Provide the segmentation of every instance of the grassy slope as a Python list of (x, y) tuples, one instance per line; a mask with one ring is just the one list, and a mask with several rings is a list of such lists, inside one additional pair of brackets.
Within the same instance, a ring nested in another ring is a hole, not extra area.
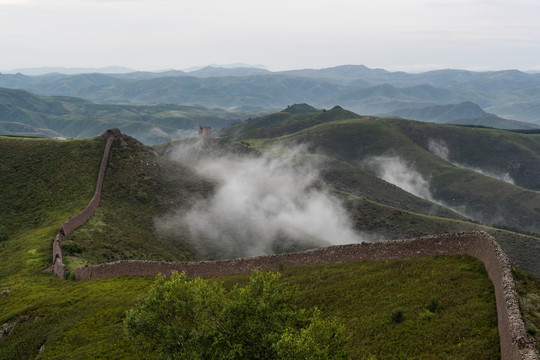
[(540, 238), (490, 227), (470, 222), (419, 214), (384, 205), (368, 200), (344, 194), (344, 200), (354, 222), (355, 228), (363, 234), (366, 241), (386, 239), (401, 239), (433, 234), (467, 231), (486, 231), (495, 238), (507, 254), (514, 265), (535, 275), (540, 277)]
[[(492, 284), (488, 281), (482, 264), (467, 256), (453, 256), (391, 261), (369, 261), (283, 269), (283, 282), (298, 287), (296, 302), (300, 307), (309, 308), (315, 306), (322, 310), (325, 316), (336, 316), (346, 324), (350, 339), (348, 347), (353, 359), (362, 359), (372, 355), (379, 359), (396, 359), (400, 358), (433, 359), (449, 358), (454, 359), (493, 359), (498, 357), (498, 337), (496, 321), (487, 315), (495, 310)], [(402, 323), (396, 324), (391, 322), (391, 313), (396, 310), (402, 310), (406, 320)], [(425, 307), (433, 297), (438, 299), (439, 307), (431, 315)], [(226, 279), (226, 286), (232, 286), (231, 282), (246, 282), (247, 276), (239, 276)], [(462, 297), (461, 291), (468, 292), (467, 297)]]
[[(9, 207), (1, 207), (0, 214), (10, 230), (10, 240), (0, 243), (0, 320), (2, 324), (17, 323), (11, 335), (2, 340), (0, 358), (12, 359), (34, 357), (41, 346), (46, 345), (39, 358), (138, 358), (121, 334), (121, 322), (124, 312), (148, 287), (152, 280), (147, 278), (119, 278), (79, 283), (61, 280), (40, 271), (50, 264), (50, 249), (52, 238), (63, 221), (84, 207), (91, 196), (104, 143), (100, 140), (69, 141), (0, 139), (0, 143), (3, 152), (0, 161), (3, 170), (17, 168), (17, 172), (3, 171), (2, 184), (25, 182), (28, 190), (37, 179), (46, 182), (43, 188), (51, 191), (33, 192), (30, 197), (47, 216), (13, 216)], [(448, 317), (468, 320), (470, 311), (479, 316), (474, 322), (457, 325), (451, 321), (453, 337), (436, 350), (443, 353), (459, 351), (473, 359), (478, 348), (491, 355), (497, 352), (496, 333), (493, 329), (494, 317), (493, 296), (485, 293), (492, 291), (476, 281), (486, 282), (486, 275), (466, 270), (479, 268), (469, 258), (451, 257), (446, 260), (430, 259), (393, 262), (366, 263), (362, 265), (345, 264), (301, 270), (285, 269), (285, 282), (300, 285), (299, 302), (300, 306), (310, 306), (316, 303), (329, 315), (342, 316), (352, 330), (351, 348), (362, 342), (361, 350), (371, 354), (381, 354), (389, 350), (383, 348), (388, 337), (373, 339), (369, 345), (365, 342), (371, 335), (387, 329), (385, 336), (395, 336), (391, 344), (397, 344), (405, 332), (429, 330), (432, 324)], [(152, 153), (130, 142), (130, 146), (137, 155), (130, 160), (130, 150), (114, 148), (111, 169), (107, 174), (110, 189), (104, 191), (101, 222), (94, 222), (93, 230), (114, 229), (115, 216), (132, 209), (123, 219), (161, 210), (158, 206), (148, 209), (148, 204), (135, 204), (145, 197), (141, 192), (146, 192), (147, 199), (180, 195), (170, 187), (164, 192), (147, 192), (158, 187), (151, 178), (145, 160), (152, 160)], [(389, 291), (381, 304), (377, 297), (367, 298), (366, 303), (379, 304), (382, 311), (373, 319), (374, 329), (368, 326), (372, 323), (353, 319), (362, 319), (364, 315), (350, 316), (365, 308), (355, 306), (359, 288), (363, 293), (376, 296)], [(463, 294), (463, 307), (444, 306), (440, 313), (436, 311), (431, 323), (420, 314), (431, 296), (438, 296), (441, 304), (453, 304), (455, 294)], [(458, 271), (449, 278), (455, 288), (450, 299), (443, 294), (445, 287), (439, 288), (440, 274), (446, 277), (451, 271)], [(6, 198), (14, 208), (22, 201), (31, 201), (18, 195), (18, 188), (0, 193), (4, 202)], [(388, 311), (393, 311), (396, 306), (405, 312), (405, 322), (394, 326), (388, 323)], [(470, 333), (471, 328), (477, 329), (483, 342), (479, 344), (476, 337), (460, 340), (459, 332)], [(421, 346), (409, 339), (399, 351), (406, 353)], [(118, 241), (117, 245), (125, 252), (137, 246)], [(20, 162), (16, 154), (20, 149), (31, 162)], [(58, 167), (59, 159), (71, 160)], [(116, 204), (114, 211), (106, 203), (110, 201)], [(159, 249), (169, 251), (165, 241)], [(70, 202), (57, 202), (68, 195)], [(192, 184), (190, 174), (183, 184)], [(130, 227), (139, 223), (135, 221), (125, 224)], [(143, 216), (140, 224), (148, 220), (147, 214)], [(364, 285), (351, 282), (365, 280)], [(62, 171), (65, 167), (70, 169), (69, 174)], [(414, 285), (402, 286), (408, 282), (413, 281)], [(344, 298), (334, 297), (341, 292)], [(96, 249), (87, 249), (87, 255)], [(383, 284), (380, 289), (371, 287)]]
[(360, 117), (349, 111), (337, 106), (330, 110), (320, 111), (303, 104), (295, 104), (280, 112), (267, 115), (244, 121), (227, 127), (219, 131), (219, 136), (230, 138), (237, 140), (263, 138), (271, 138), (293, 133), (309, 127), (331, 121), (355, 118)]
[[(0, 359), (18, 359), (34, 357), (43, 343), (47, 347), (63, 336), (66, 330), (82, 318), (95, 316), (99, 312), (114, 312), (115, 307), (107, 304), (130, 302), (133, 290), (115, 281), (111, 288), (100, 284), (67, 282), (41, 272), (51, 264), (51, 248), (52, 240), (63, 222), (84, 208), (93, 195), (100, 159), (105, 145), (105, 141), (96, 139), (72, 141), (0, 138), (0, 182), (3, 188), (0, 194), (0, 217), (3, 226), (9, 229), (9, 240), (0, 243), (0, 324), (15, 325), (13, 332), (0, 342)], [(107, 326), (114, 327), (118, 324), (110, 324), (95, 330), (108, 334)], [(131, 295), (119, 299), (117, 295), (123, 293)]]
[(113, 146), (104, 184), (101, 203), (91, 220), (70, 235), (70, 238), (82, 246), (84, 252), (68, 259), (68, 266), (72, 261), (76, 265), (87, 263), (95, 264), (122, 259), (147, 259), (171, 261), (194, 259), (195, 254), (186, 241), (189, 236), (188, 232), (171, 236), (157, 236), (154, 227), (154, 217), (190, 205), (196, 196), (205, 196), (212, 188), (212, 184), (187, 168), (158, 157), (154, 151), (133, 140), (128, 140), (128, 147), (122, 148), (117, 142)]
[[(0, 250), (4, 259), (0, 268), (0, 279), (12, 273), (18, 273), (46, 268), (48, 261), (43, 261), (45, 255), (49, 261), (52, 240), (63, 222), (84, 208), (92, 197), (99, 168), (99, 161), (105, 145), (104, 141), (95, 139), (76, 141), (66, 141), (7, 138), (0, 137), (0, 182), (2, 189), (0, 193), (0, 225), (8, 230), (9, 240), (5, 243), (0, 243)], [(5, 248), (10, 244), (17, 244), (10, 247), (10, 255)]]
[(357, 196), (385, 205), (405, 210), (427, 215), (432, 215), (454, 219), (465, 219), (455, 212), (411, 194), (394, 185), (380, 179), (374, 175), (344, 161), (338, 160), (329, 156), (315, 155), (308, 157), (317, 164), (317, 168), (320, 172), (321, 179), (333, 189), (351, 194)]
[[(273, 142), (282, 143), (286, 142), (311, 144), (313, 151), (320, 152), (356, 166), (363, 167), (363, 161), (372, 156), (388, 155), (397, 156), (410, 164), (427, 179), (430, 179), (431, 189), (435, 198), (476, 219), (490, 224), (499, 223), (510, 226), (515, 226), (531, 231), (540, 231), (538, 219), (539, 215), (540, 193), (512, 185), (475, 172), (452, 165), (426, 150), (427, 143), (420, 144), (401, 127), (409, 127), (408, 131), (420, 133), (424, 130), (426, 125), (439, 126), (439, 136), (444, 137), (448, 126), (400, 120), (372, 119), (352, 119), (326, 123), (305, 129), (299, 132), (279, 138), (266, 140), (263, 146)], [(485, 163), (490, 164), (491, 159), (497, 158), (504, 172), (504, 165), (516, 156), (526, 168), (531, 176), (540, 165), (540, 158), (535, 154), (536, 144), (540, 144), (540, 136), (483, 129), (462, 128), (472, 132), (472, 137), (462, 141), (470, 140), (468, 147), (476, 149), (476, 153), (470, 151), (470, 157), (481, 158), (491, 147), (501, 143), (508, 144), (504, 151), (496, 151), (497, 156), (489, 155), (490, 160)], [(534, 189), (537, 185), (537, 177), (532, 176), (530, 187)], [(521, 146), (523, 151), (516, 155), (512, 149)]]
[(509, 131), (459, 126), (428, 124), (420, 124), (416, 122), (392, 119), (386, 119), (388, 125), (400, 131), (418, 146), (427, 149), (429, 140), (443, 140), (450, 150), (450, 160), (460, 163), (489, 170), (496, 170), (502, 172), (508, 172), (519, 186), (533, 190), (540, 190), (540, 134), (527, 134)]
[[(379, 155), (387, 151), (389, 147), (396, 146), (396, 151), (418, 155), (418, 149), (412, 149), (411, 144), (428, 151), (429, 140), (442, 141), (448, 147), (450, 160), (459, 163), (503, 173), (507, 172), (515, 180), (517, 185), (534, 190), (540, 189), (540, 135), (474, 127), (426, 123), (409, 120), (362, 117), (336, 106), (334, 109), (321, 113), (314, 112), (290, 114), (285, 111), (245, 121), (220, 130), (219, 135), (241, 140), (250, 139), (267, 139), (292, 133), (292, 139), (321, 145), (326, 151), (345, 161), (353, 162), (367, 155)], [(315, 138), (312, 142), (308, 136)]]

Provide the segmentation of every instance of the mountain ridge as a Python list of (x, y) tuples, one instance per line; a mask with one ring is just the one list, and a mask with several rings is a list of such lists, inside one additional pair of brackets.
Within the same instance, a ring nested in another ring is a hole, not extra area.
[[(338, 103), (356, 112), (371, 115), (378, 113), (386, 113), (406, 107), (422, 107), (468, 101), (475, 103), (498, 116), (540, 124), (538, 92), (540, 92), (540, 75), (511, 70), (480, 72), (461, 70), (439, 70), (420, 73), (392, 72), (381, 69), (371, 69), (361, 65), (345, 65), (331, 68), (278, 71), (274, 72), (254, 67), (241, 67), (231, 68), (209, 67), (187, 72), (173, 70), (162, 72), (137, 72), (122, 74), (88, 74), (72, 75), (52, 74), (35, 76), (0, 74), (0, 87), (23, 89), (41, 95), (55, 95), (76, 96), (99, 102), (113, 102), (146, 104), (192, 102), (207, 106), (230, 107), (250, 105), (271, 109), (282, 108), (291, 103), (308, 102), (320, 108), (326, 108)], [(400, 91), (387, 89), (381, 93), (365, 94), (368, 88), (391, 85)]]

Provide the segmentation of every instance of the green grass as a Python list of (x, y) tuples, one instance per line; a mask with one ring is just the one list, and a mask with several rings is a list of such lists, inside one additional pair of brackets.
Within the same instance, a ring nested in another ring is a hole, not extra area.
[(513, 273), (516, 283), (516, 287), (520, 300), (520, 307), (527, 331), (528, 335), (534, 337), (537, 341), (537, 347), (540, 352), (540, 279), (533, 276), (523, 271), (513, 267)]
[[(151, 285), (153, 278), (129, 277), (80, 282), (66, 281), (41, 272), (51, 264), (51, 243), (61, 223), (84, 208), (92, 196), (105, 141), (95, 139), (70, 141), (0, 138), (0, 177), (7, 190), (0, 192), (2, 226), (8, 229), (9, 239), (0, 243), (0, 324), (14, 325), (12, 333), (0, 341), (0, 359), (18, 359), (36, 357), (40, 359), (139, 358), (123, 335), (122, 322), (125, 312)], [(345, 322), (351, 336), (349, 347), (357, 360), (372, 354), (378, 359), (405, 357), (422, 358), (490, 359), (499, 357), (493, 289), (480, 262), (465, 256), (456, 256), (396, 261), (364, 262), (284, 269), (283, 282), (298, 287), (297, 305), (303, 307), (318, 306), (326, 316), (337, 316)], [(70, 236), (84, 251), (65, 258), (70, 267), (120, 258), (182, 259), (195, 256), (190, 248), (153, 233), (152, 220), (154, 216), (182, 204), (188, 207), (193, 196), (210, 192), (213, 186), (188, 169), (157, 158), (152, 150), (129, 139), (127, 149), (115, 144), (106, 177), (102, 203), (92, 220)], [(470, 223), (421, 215), (351, 197), (348, 204), (358, 228), (378, 232), (387, 229), (383, 236), (393, 237), (403, 234), (417, 235), (478, 226)], [(509, 244), (524, 240), (525, 236), (501, 230), (493, 230), (508, 237)], [(529, 287), (524, 298), (532, 305), (540, 293), (538, 287)], [(248, 277), (239, 276), (223, 279), (229, 287), (235, 282), (244, 283)], [(399, 309), (403, 312), (404, 322), (392, 323), (391, 314)], [(428, 314), (426, 307), (436, 297), (440, 307)], [(534, 257), (529, 247), (523, 245), (522, 251)]]
[[(269, 149), (272, 145), (307, 144), (307, 154), (324, 154), (328, 159), (322, 172), (325, 181), (339, 191), (346, 192), (374, 202), (403, 210), (385, 210), (367, 202), (353, 216), (359, 228), (379, 233), (384, 237), (407, 237), (429, 233), (436, 229), (449, 231), (485, 228), (497, 238), (514, 263), (540, 277), (540, 240), (536, 237), (527, 235), (540, 232), (540, 193), (536, 190), (540, 189), (540, 134), (523, 134), (509, 131), (448, 125), (433, 124), (397, 119), (373, 118), (355, 118), (343, 120), (337, 117), (335, 121), (327, 121), (284, 136), (273, 138), (258, 137), (244, 142), (261, 151)], [(392, 188), (378, 180), (373, 180), (373, 174), (367, 175), (364, 161), (370, 157), (382, 155), (397, 156), (405, 161), (427, 180), (434, 198), (461, 212), (478, 223), (511, 229), (524, 234), (516, 237), (512, 232), (502, 232), (468, 223), (453, 223), (428, 217), (411, 218), (406, 212), (410, 211), (426, 215), (435, 215), (447, 218), (458, 218), (454, 215), (445, 214), (435, 205), (431, 206), (415, 197)], [(452, 164), (429, 152), (428, 145), (431, 139), (445, 143), (449, 149), (451, 160), (466, 165), (503, 173), (509, 172), (519, 187)], [(380, 212), (387, 214), (379, 217)]]
[(80, 245), (84, 251), (70, 259), (70, 264), (79, 265), (83, 263), (97, 264), (122, 259), (146, 259), (170, 261), (195, 260), (197, 256), (189, 244), (189, 232), (170, 234), (156, 234), (153, 218), (172, 211), (190, 206), (196, 197), (205, 195), (212, 189), (212, 185), (189, 169), (156, 156), (154, 151), (132, 140), (128, 140), (129, 147), (123, 148), (118, 144), (113, 145), (104, 183), (100, 206), (89, 221), (68, 237)]
[(0, 193), (0, 227), (6, 229), (9, 239), (0, 244), (0, 253), (3, 259), (0, 269), (0, 280), (13, 274), (30, 273), (42, 270), (50, 265), (52, 241), (62, 223), (86, 207), (93, 195), (101, 156), (105, 145), (105, 141), (95, 139), (72, 141), (0, 138), (0, 182), (2, 186)]
[[(304, 308), (319, 307), (325, 316), (335, 316), (345, 323), (350, 340), (347, 346), (354, 360), (369, 355), (375, 355), (377, 359), (395, 359), (406, 355), (419, 359), (445, 358), (454, 359), (493, 359), (498, 357), (498, 338), (493, 289), (481, 263), (467, 256), (452, 256), (398, 261), (373, 261), (284, 269), (282, 281), (297, 288), (296, 305)], [(140, 358), (123, 335), (122, 322), (126, 312), (148, 289), (154, 278), (124, 277), (82, 282), (65, 281), (45, 274), (36, 274), (8, 287), (12, 292), (0, 296), (0, 323), (18, 322), (13, 332), (1, 342), (0, 360), (34, 357), (43, 344), (46, 349), (36, 358), (43, 359), (76, 359), (99, 358), (119, 359)], [(236, 276), (223, 279), (228, 287), (237, 282), (241, 285), (247, 281), (247, 276)], [(390, 314), (397, 309), (403, 310), (404, 322), (397, 324), (392, 323)], [(432, 298), (438, 298), (439, 307), (429, 315), (426, 307)], [(6, 289), (6, 284), (2, 283), (0, 289)]]
[[(409, 259), (386, 261), (369, 261), (283, 269), (283, 282), (298, 287), (296, 303), (299, 307), (308, 308), (316, 306), (327, 316), (335, 316), (345, 323), (350, 340), (348, 346), (352, 359), (364, 359), (371, 355), (378, 359), (399, 359), (403, 358), (426, 359), (495, 359), (499, 357), (497, 323), (493, 287), (486, 275), (483, 263), (467, 256), (443, 256), (418, 259)], [(392, 322), (392, 312), (402, 310), (404, 321), (398, 324)], [(230, 287), (235, 281), (246, 282), (246, 276), (227, 279), (226, 285)], [(437, 299), (438, 305), (433, 313), (426, 308), (432, 299)]]
[(94, 161), (102, 154), (105, 144), (103, 140), (92, 139), (79, 141), (5, 138), (0, 138), (0, 181), (2, 188), (0, 195), (0, 202), (2, 206), (0, 217), (2, 224), (12, 232), (16, 232), (36, 225), (51, 224), (62, 215), (74, 213), (83, 209), (93, 196), (99, 163)]

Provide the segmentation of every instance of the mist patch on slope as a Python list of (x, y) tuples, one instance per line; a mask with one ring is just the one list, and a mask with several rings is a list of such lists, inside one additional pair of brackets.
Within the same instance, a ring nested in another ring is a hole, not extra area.
[(237, 155), (229, 153), (207, 152), (202, 139), (194, 143), (179, 145), (169, 153), (173, 159), (194, 167), (201, 175), (213, 179), (217, 185), (212, 195), (193, 204), (188, 211), (181, 211), (155, 220), (158, 231), (170, 232), (180, 227), (189, 229), (193, 243), (202, 256), (225, 258), (262, 255), (320, 246), (354, 243), (362, 240), (353, 228), (349, 216), (340, 201), (329, 192), (319, 180), (316, 165), (303, 157), (299, 148), (274, 148), (270, 152), (258, 155)]
[(433, 202), (436, 202), (431, 193), (429, 181), (422, 176), (414, 167), (403, 159), (397, 156), (374, 156), (365, 160), (364, 163), (368, 168), (375, 172), (378, 177), (414, 195)]
[(448, 162), (458, 167), (465, 169), (471, 170), (489, 177), (493, 178), (515, 185), (513, 178), (511, 177), (509, 173), (505, 173), (494, 171), (487, 170), (465, 164), (460, 163), (450, 160), (450, 152), (448, 147), (446, 143), (442, 140), (437, 141), (433, 139), (429, 139), (428, 146), (429, 151), (435, 155)]
[(479, 216), (472, 216), (441, 200), (435, 199), (430, 187), (430, 180), (426, 178), (419, 172), (415, 169), (414, 164), (407, 161), (398, 156), (382, 155), (384, 156), (373, 156), (368, 158), (363, 161), (364, 166), (374, 172), (376, 176), (414, 195), (449, 209), (466, 218), (477, 219)]

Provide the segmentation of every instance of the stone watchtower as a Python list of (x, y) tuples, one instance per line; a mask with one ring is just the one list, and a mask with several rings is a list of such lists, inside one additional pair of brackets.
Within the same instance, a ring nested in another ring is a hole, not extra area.
[(209, 126), (201, 126), (199, 127), (199, 131), (198, 133), (199, 137), (208, 138), (206, 137), (211, 137), (211, 127)]

